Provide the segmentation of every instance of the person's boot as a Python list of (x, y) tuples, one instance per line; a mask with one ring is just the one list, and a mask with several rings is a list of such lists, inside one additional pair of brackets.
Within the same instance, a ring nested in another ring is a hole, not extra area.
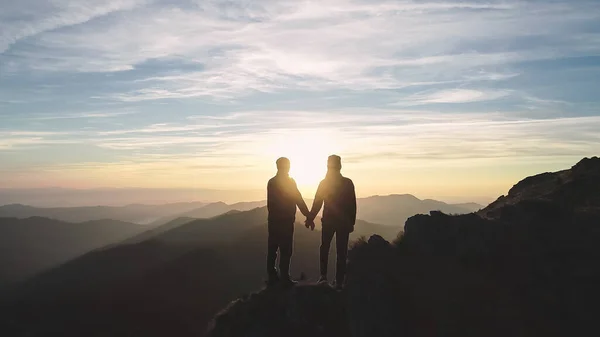
[(266, 281), (267, 287), (273, 287), (280, 283), (280, 280), (278, 275), (276, 274), (271, 274), (273, 275), (269, 275), (267, 282)]
[(342, 291), (344, 288), (344, 282), (339, 282), (336, 280), (333, 285), (335, 290), (338, 291)]
[(324, 284), (328, 283), (328, 281), (327, 276), (323, 275), (321, 275), (317, 282), (317, 284)]
[(298, 282), (294, 280), (293, 280), (288, 276), (284, 276), (286, 277), (282, 277), (281, 281), (280, 281), (282, 286), (286, 288), (295, 286)]

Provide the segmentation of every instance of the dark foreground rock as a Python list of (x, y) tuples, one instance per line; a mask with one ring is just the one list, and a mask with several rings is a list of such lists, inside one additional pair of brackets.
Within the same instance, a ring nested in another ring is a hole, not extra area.
[(300, 285), (287, 289), (278, 288), (266, 289), (235, 301), (221, 313), (217, 315), (207, 336), (216, 337), (239, 337), (243, 336), (252, 337), (278, 337), (283, 336), (296, 337), (343, 337), (350, 336), (348, 331), (345, 300), (344, 294), (336, 291), (327, 285)]

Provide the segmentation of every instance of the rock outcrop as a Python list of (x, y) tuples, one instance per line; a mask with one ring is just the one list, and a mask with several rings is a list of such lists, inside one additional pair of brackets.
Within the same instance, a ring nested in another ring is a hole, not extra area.
[(276, 288), (266, 289), (235, 301), (221, 313), (217, 315), (207, 336), (216, 337), (236, 337), (245, 336), (278, 337), (282, 336), (299, 337), (349, 337), (348, 322), (346, 315), (346, 305), (344, 295), (325, 285), (300, 285), (288, 289)]
[(535, 203), (547, 205), (551, 208), (557, 208), (577, 212), (588, 212), (600, 214), (600, 157), (585, 158), (570, 169), (552, 173), (544, 173), (526, 178), (512, 187), (507, 196), (501, 196), (495, 202), (476, 213), (485, 218), (497, 219), (503, 217), (503, 212), (511, 209), (506, 207), (520, 204)]

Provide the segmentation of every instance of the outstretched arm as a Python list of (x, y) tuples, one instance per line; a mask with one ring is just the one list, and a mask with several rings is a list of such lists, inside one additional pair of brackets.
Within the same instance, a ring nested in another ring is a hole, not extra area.
[(275, 199), (273, 193), (272, 182), (270, 179), (267, 185), (267, 207), (268, 211), (271, 211), (274, 200)]
[(306, 204), (294, 180), (294, 197), (296, 204), (303, 215), (308, 218), (310, 215), (310, 213)]
[(352, 222), (353, 227), (356, 221), (357, 211), (357, 205), (355, 189), (353, 182), (350, 179), (350, 195), (351, 199), (350, 208), (350, 214)]
[(314, 220), (321, 209), (324, 201), (323, 192), (323, 183), (321, 182), (317, 190), (310, 213), (310, 220)]

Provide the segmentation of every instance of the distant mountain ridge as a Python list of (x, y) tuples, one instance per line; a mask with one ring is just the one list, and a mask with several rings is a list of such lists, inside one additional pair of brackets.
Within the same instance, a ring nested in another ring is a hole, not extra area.
[(205, 219), (212, 218), (221, 215), (236, 211), (248, 211), (258, 207), (262, 207), (266, 205), (266, 201), (256, 201), (252, 202), (241, 202), (232, 204), (228, 204), (223, 202), (217, 202), (209, 203), (185, 212), (184, 213), (174, 214), (161, 218), (149, 224), (151, 227), (161, 226), (180, 218)]
[[(181, 217), (196, 218), (211, 218), (232, 211), (246, 211), (266, 205), (266, 200), (261, 201), (243, 202), (228, 204), (223, 202), (203, 203), (199, 202), (177, 203), (158, 205), (133, 204), (124, 206), (97, 206), (42, 208), (18, 204), (0, 206), (0, 217), (8, 217), (25, 218), (37, 216), (55, 219), (70, 222), (82, 222), (92, 220), (110, 219), (149, 225), (153, 227), (161, 225)], [(475, 203), (449, 204), (440, 201), (429, 199), (421, 200), (409, 194), (397, 195), (375, 196), (357, 199), (358, 209), (358, 218), (374, 223), (395, 226), (402, 225), (407, 218), (416, 214), (425, 214), (432, 210), (439, 210), (446, 213), (463, 214), (478, 210), (484, 207)], [(308, 207), (312, 205), (312, 200), (307, 199)]]
[[(245, 211), (232, 210), (228, 212), (208, 219), (183, 217), (175, 219), (163, 225), (153, 228), (125, 241), (124, 243), (135, 243), (150, 240), (168, 241), (179, 242), (192, 241), (197, 244), (200, 243), (219, 243), (232, 241), (231, 237), (244, 232), (246, 229), (266, 224), (268, 213), (266, 205)], [(362, 236), (369, 236), (373, 234), (379, 234), (386, 238), (391, 239), (395, 238), (401, 228), (392, 226), (387, 226), (371, 223), (357, 218), (355, 237)], [(302, 223), (304, 218), (299, 211), (296, 216), (296, 223)], [(320, 217), (317, 217), (316, 222), (320, 223)]]
[(113, 206), (119, 206), (137, 203), (149, 205), (162, 204), (174, 204), (182, 202), (220, 200), (226, 202), (235, 202), (239, 200), (258, 200), (264, 196), (264, 191), (260, 189), (254, 190), (215, 190), (199, 188), (108, 188), (74, 189), (54, 187), (50, 188), (30, 188), (20, 189), (0, 187), (0, 205), (13, 204), (23, 204), (46, 208), (63, 207), (74, 207), (102, 205)]
[(19, 281), (65, 262), (80, 255), (139, 233), (143, 231), (143, 226), (115, 220), (97, 220), (78, 223), (71, 223), (40, 217), (31, 217), (26, 219), (8, 218), (0, 218), (0, 286), (13, 282)]
[(42, 208), (35, 207), (18, 204), (0, 206), (0, 217), (28, 218), (36, 216), (71, 222), (81, 222), (93, 220), (98, 220), (109, 219), (142, 224), (147, 224), (158, 219), (158, 218), (190, 211), (204, 205), (204, 203), (196, 202), (190, 202), (188, 203), (179, 203), (159, 205), (147, 205), (133, 204), (125, 206), (105, 206)]
[(219, 202), (211, 203), (185, 213), (179, 216), (187, 217), (196, 218), (209, 218), (224, 214), (231, 211), (248, 211), (257, 208), (266, 206), (266, 201), (257, 201), (253, 202), (242, 202), (231, 204), (227, 204), (223, 202)]
[[(408, 217), (418, 214), (426, 214), (430, 211), (437, 210), (447, 213), (456, 214), (464, 214), (479, 210), (485, 206), (474, 203), (450, 204), (431, 199), (422, 200), (410, 194), (393, 194), (395, 195), (377, 196), (357, 199), (357, 218), (361, 219), (368, 222), (397, 227), (402, 226)], [(155, 222), (154, 225), (160, 225), (171, 221), (179, 217), (198, 218), (209, 218), (220, 215), (233, 210), (241, 211), (245, 211), (266, 205), (266, 201), (247, 202), (243, 202), (232, 204), (228, 204), (221, 202), (211, 203), (194, 210), (174, 216), (164, 218)], [(312, 199), (305, 199), (309, 209), (312, 204)]]
[(407, 219), (412, 216), (418, 214), (426, 214), (432, 211), (441, 211), (445, 213), (456, 214), (465, 214), (484, 208), (480, 205), (475, 203), (453, 204), (449, 204), (439, 201), (431, 199), (422, 200), (410, 194), (395, 194), (386, 196), (374, 196), (357, 200), (358, 206), (358, 218), (375, 223), (397, 226), (402, 226)]

